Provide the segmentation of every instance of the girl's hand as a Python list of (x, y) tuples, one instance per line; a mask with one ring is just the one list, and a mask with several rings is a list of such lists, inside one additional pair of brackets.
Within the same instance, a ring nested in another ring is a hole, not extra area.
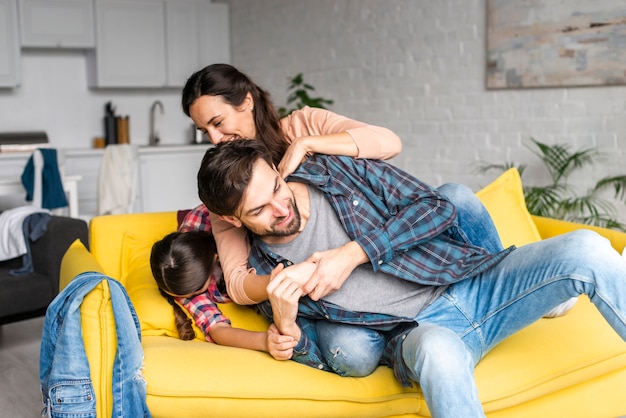
[(307, 137), (300, 137), (295, 139), (294, 139), (287, 149), (277, 168), (281, 177), (286, 178), (289, 174), (293, 173), (306, 158), (309, 152), (307, 148), (306, 141)]
[(292, 337), (281, 334), (275, 324), (271, 324), (267, 332), (267, 343), (268, 351), (273, 358), (277, 360), (288, 360), (292, 358), (293, 354), (293, 348), (297, 345), (297, 341)]

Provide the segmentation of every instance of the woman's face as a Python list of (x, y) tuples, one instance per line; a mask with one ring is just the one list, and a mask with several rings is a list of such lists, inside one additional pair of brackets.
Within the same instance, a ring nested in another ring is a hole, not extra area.
[(211, 143), (216, 144), (226, 141), (230, 141), (243, 138), (256, 138), (256, 131), (253, 110), (253, 100), (249, 93), (239, 107), (235, 107), (225, 102), (221, 96), (204, 95), (197, 98), (189, 108), (190, 116), (197, 128), (207, 136)]

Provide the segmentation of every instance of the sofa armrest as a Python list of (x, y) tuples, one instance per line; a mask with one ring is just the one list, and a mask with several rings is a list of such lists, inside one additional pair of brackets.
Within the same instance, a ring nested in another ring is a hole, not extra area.
[(597, 232), (610, 240), (611, 244), (620, 254), (626, 246), (626, 233), (615, 230), (566, 221), (533, 215), (531, 216), (540, 234), (542, 239), (545, 239), (580, 229), (589, 229)]
[(55, 289), (55, 294), (58, 293), (58, 287), (61, 261), (66, 251), (75, 240), (79, 239), (88, 247), (88, 228), (87, 223), (83, 220), (79, 219), (53, 215), (48, 223), (46, 233), (36, 241), (30, 243), (33, 266), (36, 272), (50, 277)]

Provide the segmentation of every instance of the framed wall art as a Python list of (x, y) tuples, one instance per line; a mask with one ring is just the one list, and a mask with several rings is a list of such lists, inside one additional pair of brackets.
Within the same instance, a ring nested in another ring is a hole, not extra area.
[(486, 80), (487, 88), (518, 88), (537, 87), (609, 85), (626, 84), (626, 3), (622, 0), (487, 0), (487, 61)]

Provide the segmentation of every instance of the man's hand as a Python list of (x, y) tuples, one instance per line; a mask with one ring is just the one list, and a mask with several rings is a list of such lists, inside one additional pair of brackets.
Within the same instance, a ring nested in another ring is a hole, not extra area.
[(267, 332), (267, 342), (268, 352), (277, 360), (288, 360), (292, 358), (293, 354), (293, 348), (297, 345), (298, 341), (293, 338), (294, 337), (282, 335), (275, 324), (271, 324)]
[(268, 298), (272, 306), (274, 323), (281, 334), (290, 336), (299, 342), (301, 335), (301, 331), (299, 327), (296, 323), (296, 319), (298, 311), (298, 302), (303, 293), (298, 283), (288, 276), (279, 274), (284, 268), (281, 263), (272, 271), (269, 283), (267, 287)]
[(340, 288), (348, 277), (357, 266), (368, 261), (368, 257), (360, 245), (352, 241), (338, 248), (321, 252), (317, 252), (312, 254), (307, 261), (317, 264), (317, 267), (309, 280), (303, 287), (303, 292), (309, 296), (312, 300), (318, 300)]

